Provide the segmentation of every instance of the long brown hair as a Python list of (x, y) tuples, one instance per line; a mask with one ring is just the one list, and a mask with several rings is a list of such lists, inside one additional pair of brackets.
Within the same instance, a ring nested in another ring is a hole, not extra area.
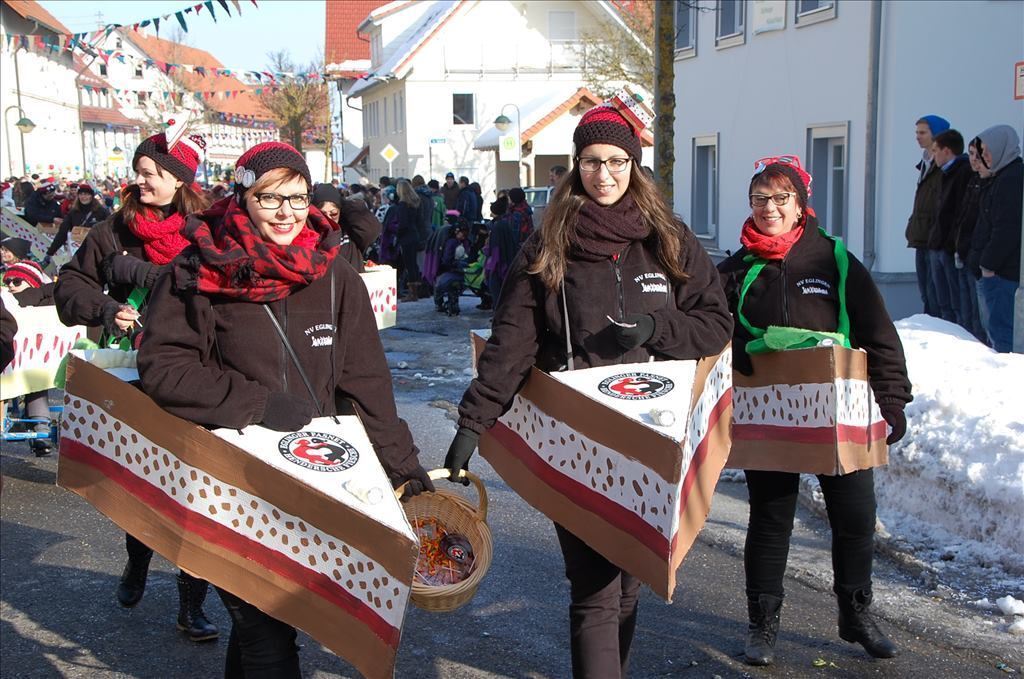
[[(581, 206), (590, 198), (585, 192), (577, 158), (572, 169), (561, 178), (552, 201), (544, 211), (541, 230), (541, 246), (539, 256), (528, 272), (537, 275), (548, 289), (555, 290), (560, 286), (565, 273), (571, 238)], [(686, 225), (675, 216), (658, 191), (657, 186), (634, 161), (627, 190), (639, 209), (643, 220), (650, 230), (658, 260), (673, 282), (685, 281), (690, 276), (683, 269), (680, 262), (683, 251), (681, 234)]]
[[(158, 211), (140, 201), (140, 190), (137, 184), (130, 183), (121, 190), (121, 205), (115, 214), (120, 217), (124, 224), (132, 224), (141, 210), (144, 217), (153, 218)], [(183, 182), (175, 192), (171, 204), (176, 212), (184, 217), (190, 214), (203, 211), (211, 204), (207, 196), (202, 192), (196, 190), (192, 182)], [(162, 177), (166, 171), (158, 164), (154, 163), (158, 174)]]

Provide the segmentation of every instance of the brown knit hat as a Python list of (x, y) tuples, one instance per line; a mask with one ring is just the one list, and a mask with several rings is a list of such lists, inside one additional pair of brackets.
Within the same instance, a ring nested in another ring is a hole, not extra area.
[(594, 107), (583, 114), (573, 136), (574, 154), (577, 158), (580, 152), (590, 144), (610, 144), (625, 150), (635, 162), (639, 162), (642, 154), (641, 141), (637, 132), (627, 119), (615, 108), (610, 105), (604, 104)]
[(279, 168), (287, 168), (297, 171), (312, 189), (311, 173), (304, 158), (295, 148), (285, 143), (273, 141), (257, 144), (244, 153), (237, 161), (234, 176), (236, 184), (235, 193), (241, 198), (248, 189), (252, 187), (261, 176), (271, 170)]

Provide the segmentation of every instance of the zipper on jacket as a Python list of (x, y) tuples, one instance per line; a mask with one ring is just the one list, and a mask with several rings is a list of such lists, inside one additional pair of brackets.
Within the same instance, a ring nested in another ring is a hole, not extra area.
[[(613, 267), (615, 275), (618, 304), (618, 316), (619, 320), (625, 319), (625, 314), (624, 291), (622, 280), (620, 262), (625, 251), (624, 250), (613, 257)], [(619, 354), (619, 363), (622, 363), (624, 359), (624, 354)]]
[[(284, 350), (282, 370), (284, 391), (288, 392), (288, 375), (289, 357), (283, 343), (282, 344), (282, 349)], [(287, 296), (282, 301), (282, 324), (285, 337), (288, 337), (288, 325), (287, 302)]]
[(788, 306), (788, 292), (786, 270), (786, 260), (784, 257), (780, 264), (781, 273), (782, 295), (782, 306), (783, 326), (789, 327)]

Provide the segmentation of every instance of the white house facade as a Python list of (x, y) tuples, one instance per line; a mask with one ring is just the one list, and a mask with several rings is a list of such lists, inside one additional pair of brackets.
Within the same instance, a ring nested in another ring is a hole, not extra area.
[(739, 231), (749, 212), (746, 194), (755, 159), (792, 152), (800, 156), (814, 177), (812, 204), (826, 229), (846, 239), (851, 251), (866, 262), (884, 293), (893, 317), (920, 312), (912, 251), (907, 250), (904, 231), (912, 206), (920, 150), (914, 138), (915, 122), (927, 113), (947, 118), (967, 141), (992, 124), (1007, 123), (1020, 130), (1024, 121), (1024, 102), (1013, 99), (1014, 63), (1024, 58), (1024, 2), (945, 0), (941, 2), (865, 2), (850, 0), (693, 0), (676, 3), (675, 122), (675, 207), (714, 255), (739, 248)]
[[(610, 3), (562, 1), (536, 2), (441, 0), (432, 2), (394, 2), (374, 10), (359, 28), (371, 41), (371, 73), (354, 85), (350, 93), (362, 99), (363, 131), (367, 146), (367, 173), (372, 181), (382, 175), (441, 177), (448, 171), (481, 183), (486, 198), (496, 188), (547, 184), (547, 169), (552, 165), (569, 163), (573, 122), (592, 101), (564, 109), (565, 121), (552, 120), (550, 114), (576, 94), (583, 85), (582, 66), (586, 53), (582, 36), (596, 32), (629, 38)], [(510, 131), (524, 140), (521, 160), (499, 161), (496, 151), (497, 134), (492, 123), (502, 113), (512, 121)], [(399, 153), (390, 164), (379, 153), (390, 144)], [(545, 130), (537, 129), (529, 140), (524, 133), (541, 123)]]
[[(37, 173), (41, 176), (57, 175), (80, 177), (84, 165), (82, 137), (79, 120), (78, 95), (71, 52), (65, 49), (53, 50), (32, 43), (28, 48), (6, 39), (0, 54), (0, 107), (3, 118), (0, 130), (0, 147), (3, 151), (0, 161), (4, 177)], [(0, 15), (0, 34), (24, 36), (33, 43), (36, 37), (50, 41), (68, 30), (34, 3), (15, 6), (3, 3)], [(16, 124), (25, 117), (35, 125), (29, 132), (22, 132)]]

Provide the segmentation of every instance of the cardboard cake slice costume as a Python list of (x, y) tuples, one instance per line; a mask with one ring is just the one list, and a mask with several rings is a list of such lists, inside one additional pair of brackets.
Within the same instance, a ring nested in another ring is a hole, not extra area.
[(753, 376), (734, 374), (732, 448), (727, 464), (730, 468), (840, 475), (887, 464), (888, 451), (886, 443), (887, 427), (868, 381), (866, 351), (833, 345), (752, 355)]
[(3, 294), (5, 307), (15, 319), (18, 329), (14, 339), (15, 349), (14, 359), (0, 374), (0, 394), (4, 400), (25, 394), (53, 388), (55, 376), (62, 359), (78, 340), (85, 337), (86, 331), (84, 326), (66, 326), (60, 322), (54, 306), (20, 307), (5, 290)]
[(378, 330), (393, 327), (397, 320), (397, 303), (398, 299), (396, 277), (396, 272), (394, 268), (386, 265), (378, 265), (368, 268), (360, 276), (367, 288), (371, 304), (375, 317)]
[(506, 414), (480, 438), (480, 452), (503, 478), (526, 501), (576, 535), (609, 560), (647, 583), (657, 594), (670, 601), (675, 584), (675, 572), (707, 517), (714, 489), (728, 454), (732, 404), (731, 381), (731, 353), (728, 347), (719, 355), (695, 361), (671, 361), (617, 365), (548, 374), (534, 368)]
[(76, 492), (127, 531), (181, 567), (233, 593), (276, 618), (302, 629), (371, 678), (392, 676), (419, 546), (357, 417), (317, 418), (299, 433), (279, 433), (256, 426), (212, 432), (168, 414), (138, 390), (74, 355), (69, 359), (57, 484)]

